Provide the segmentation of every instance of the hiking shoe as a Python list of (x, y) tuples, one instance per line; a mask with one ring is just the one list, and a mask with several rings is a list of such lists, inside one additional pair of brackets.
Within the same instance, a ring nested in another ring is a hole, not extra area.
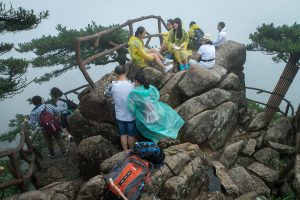
[(48, 157), (50, 158), (52, 158), (56, 157), (56, 156), (55, 152), (54, 154), (50, 154), (49, 152)]
[(169, 72), (173, 67), (172, 63), (171, 65), (169, 65), (165, 66), (163, 70), (165, 74), (166, 73)]
[(68, 151), (68, 149), (65, 149), (62, 153), (62, 155), (67, 155)]
[(188, 62), (186, 65), (185, 63), (185, 70), (188, 70), (190, 66), (189, 66)]
[(181, 71), (185, 70), (185, 65), (181, 64), (180, 63), (179, 70)]
[(164, 66), (165, 65), (169, 63), (173, 62), (173, 60), (166, 58), (165, 59), (163, 62)]

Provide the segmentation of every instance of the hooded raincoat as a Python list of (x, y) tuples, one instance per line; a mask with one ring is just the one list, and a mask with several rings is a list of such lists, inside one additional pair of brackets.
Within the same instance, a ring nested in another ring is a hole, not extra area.
[(155, 142), (158, 142), (160, 139), (168, 137), (175, 139), (177, 138), (178, 132), (183, 125), (184, 121), (171, 107), (164, 103), (158, 100), (160, 96), (158, 90), (154, 86), (150, 85), (148, 90), (143, 87), (145, 86), (139, 86), (134, 89), (129, 95), (128, 100), (128, 108), (130, 112), (134, 113), (136, 120), (136, 125), (141, 134)]
[[(190, 54), (191, 56), (191, 52), (187, 50), (187, 48), (189, 41), (189, 37), (185, 30), (182, 30), (182, 36), (180, 39), (176, 37), (176, 29), (172, 29), (169, 33), (168, 38), (168, 51), (174, 54), (174, 56), (177, 62), (182, 63), (182, 59), (183, 60), (187, 59)], [(174, 45), (179, 46), (177, 47), (183, 46), (183, 47), (179, 49), (176, 49), (172, 46)]]
[(135, 36), (132, 36), (129, 41), (128, 44), (129, 48), (128, 49), (133, 62), (135, 64), (138, 66), (142, 67), (146, 67), (146, 63), (147, 61), (150, 62), (154, 60), (154, 57), (146, 52), (144, 48), (144, 44), (142, 40), (139, 38)]

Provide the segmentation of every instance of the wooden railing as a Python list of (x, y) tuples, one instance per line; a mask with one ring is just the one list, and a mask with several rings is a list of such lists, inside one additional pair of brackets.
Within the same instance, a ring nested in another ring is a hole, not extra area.
[[(78, 66), (86, 80), (92, 88), (96, 86), (88, 73), (86, 69), (86, 65), (100, 57), (110, 54), (115, 51), (122, 48), (127, 46), (127, 42), (122, 44), (114, 44), (112, 41), (108, 42), (114, 46), (114, 47), (98, 53), (82, 60), (81, 55), (81, 45), (83, 42), (90, 41), (94, 41), (94, 47), (98, 47), (99, 43), (101, 37), (110, 33), (118, 29), (124, 28), (124, 27), (128, 26), (129, 28), (129, 32), (130, 36), (134, 34), (133, 25), (134, 23), (148, 19), (157, 19), (158, 23), (158, 33), (162, 33), (162, 26), (163, 24), (165, 28), (167, 27), (165, 22), (164, 21), (160, 16), (151, 15), (149, 16), (145, 16), (138, 18), (129, 20), (122, 24), (106, 30), (101, 32), (96, 33), (92, 35), (81, 37), (76, 38), (76, 57)], [(160, 43), (162, 43), (162, 39), (161, 34), (157, 34), (151, 35), (149, 34), (145, 37), (148, 38), (148, 39), (145, 46), (147, 46), (149, 43), (152, 37), (160, 37)]]
[[(36, 188), (41, 188), (41, 183), (36, 173), (39, 163), (36, 157), (32, 143), (27, 133), (27, 123), (24, 123), (20, 135), (20, 141), (17, 147), (13, 149), (3, 150), (5, 151), (0, 151), (0, 158), (8, 157), (9, 158), (7, 166), (11, 174), (13, 175), (14, 179), (8, 181), (0, 184), (0, 192), (12, 186), (18, 186), (22, 192), (28, 191), (28, 183), (30, 179)], [(21, 169), (21, 159), (28, 163), (29, 166), (24, 175)], [(26, 143), (26, 149), (24, 147)]]

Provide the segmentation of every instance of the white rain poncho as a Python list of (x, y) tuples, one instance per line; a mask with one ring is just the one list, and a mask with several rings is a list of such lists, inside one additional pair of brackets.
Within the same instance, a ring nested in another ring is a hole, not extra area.
[(184, 121), (171, 107), (164, 103), (158, 100), (160, 96), (158, 90), (154, 86), (150, 85), (149, 89), (145, 89), (144, 86), (139, 86), (134, 89), (129, 95), (128, 108), (130, 112), (134, 113), (136, 120), (136, 124), (138, 129), (142, 135), (148, 138), (157, 143), (160, 139), (168, 137), (175, 139), (177, 138), (178, 132), (183, 125)]

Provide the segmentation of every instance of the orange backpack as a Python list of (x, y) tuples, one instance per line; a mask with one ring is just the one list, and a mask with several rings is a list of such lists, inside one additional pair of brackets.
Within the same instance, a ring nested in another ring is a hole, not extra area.
[(136, 200), (140, 198), (142, 189), (151, 179), (151, 173), (153, 168), (152, 164), (148, 162), (143, 160), (136, 155), (133, 155), (126, 159), (124, 163), (113, 172), (107, 175), (111, 182), (108, 184), (108, 189), (111, 193), (117, 197), (121, 197), (124, 199), (132, 200)]

